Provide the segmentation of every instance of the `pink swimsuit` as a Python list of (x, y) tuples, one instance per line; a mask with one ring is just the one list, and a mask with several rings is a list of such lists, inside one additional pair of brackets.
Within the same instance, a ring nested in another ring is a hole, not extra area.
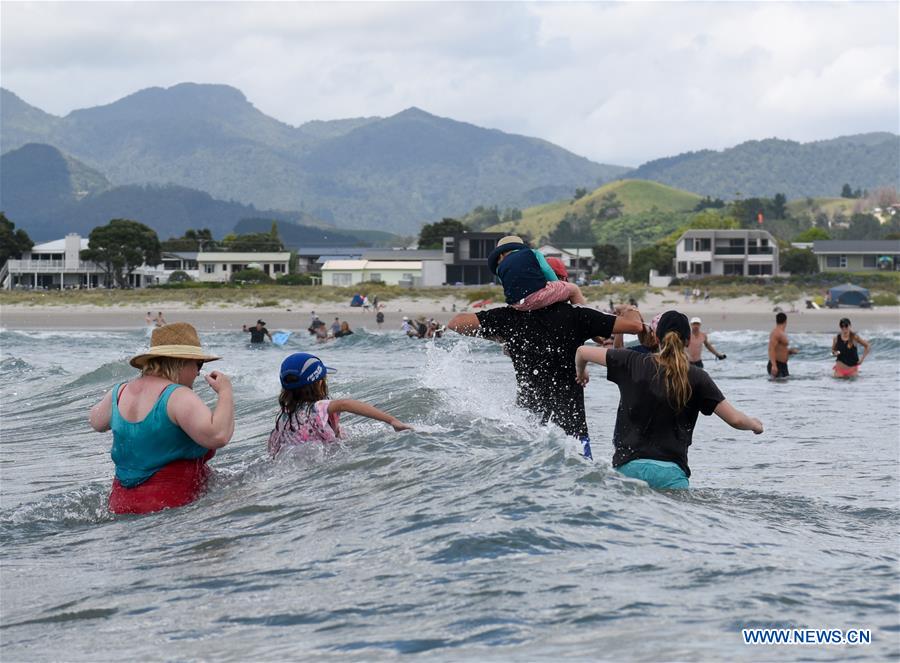
[(277, 419), (275, 428), (270, 435), (268, 442), (268, 451), (272, 457), (276, 456), (282, 449), (293, 446), (312, 442), (331, 443), (338, 441), (342, 436), (338, 413), (328, 414), (328, 408), (330, 400), (322, 400), (315, 403), (312, 408), (308, 411), (305, 405), (301, 405), (291, 417), (283, 413)]

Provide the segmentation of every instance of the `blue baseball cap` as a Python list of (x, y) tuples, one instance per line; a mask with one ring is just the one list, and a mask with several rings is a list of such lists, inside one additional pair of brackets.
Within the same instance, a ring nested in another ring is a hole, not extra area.
[(286, 358), (281, 364), (280, 373), (281, 386), (286, 389), (294, 389), (311, 384), (325, 377), (327, 372), (332, 372), (336, 370), (325, 366), (319, 358), (309, 353), (294, 353)]

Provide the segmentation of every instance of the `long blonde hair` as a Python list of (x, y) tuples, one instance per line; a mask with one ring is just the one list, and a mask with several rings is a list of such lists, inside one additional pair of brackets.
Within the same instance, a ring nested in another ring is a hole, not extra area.
[(692, 395), (692, 391), (688, 376), (690, 366), (683, 341), (680, 335), (674, 330), (666, 333), (660, 344), (660, 351), (656, 358), (660, 368), (664, 373), (664, 383), (668, 400), (677, 412), (681, 412), (690, 400)]

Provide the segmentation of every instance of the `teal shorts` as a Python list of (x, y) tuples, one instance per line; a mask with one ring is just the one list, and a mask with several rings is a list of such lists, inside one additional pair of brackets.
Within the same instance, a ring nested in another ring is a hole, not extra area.
[(651, 487), (657, 489), (689, 489), (689, 480), (685, 473), (676, 463), (647, 459), (636, 459), (616, 468), (617, 471), (628, 477), (643, 480)]

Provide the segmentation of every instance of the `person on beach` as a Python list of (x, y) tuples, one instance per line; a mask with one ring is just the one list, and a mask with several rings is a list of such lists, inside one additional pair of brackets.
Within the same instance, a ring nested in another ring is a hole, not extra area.
[(141, 377), (126, 383), (118, 383), (89, 411), (90, 426), (97, 432), (113, 431), (111, 456), (115, 466), (115, 476), (109, 499), (109, 509), (115, 513), (147, 513), (190, 503), (203, 493), (210, 472), (206, 464), (216, 451), (230, 442), (234, 429), (234, 408), (231, 382), (225, 374), (214, 370), (204, 377), (219, 399), (212, 412), (191, 389), (204, 363), (220, 359), (203, 351), (196, 330), (189, 323), (174, 323), (153, 330), (149, 350), (132, 358), (129, 364), (141, 370)]
[(543, 308), (556, 302), (569, 301), (574, 304), (586, 304), (586, 300), (577, 285), (560, 280), (539, 251), (530, 248), (520, 237), (512, 235), (500, 239), (497, 245), (488, 258), (488, 266), (492, 273), (497, 276), (503, 286), (506, 303), (519, 311), (531, 311)]
[(167, 324), (167, 323), (164, 318), (163, 313), (162, 311), (159, 311), (157, 316), (154, 322), (156, 327), (161, 327)]
[(517, 404), (541, 416), (542, 423), (554, 422), (568, 435), (578, 438), (582, 444), (585, 458), (592, 458), (584, 406), (584, 389), (572, 379), (575, 369), (576, 350), (589, 339), (597, 337), (609, 338), (615, 333), (639, 333), (643, 327), (639, 314), (633, 310), (628, 310), (617, 316), (564, 302), (559, 302), (528, 312), (506, 306), (473, 313), (457, 313), (446, 326), (459, 334), (481, 337), (505, 343), (504, 351), (511, 357), (517, 383)]
[(418, 337), (418, 332), (416, 328), (407, 316), (403, 316), (402, 320), (401, 329), (402, 332), (409, 337)]
[(282, 388), (279, 398), (280, 411), (275, 421), (275, 426), (269, 437), (267, 446), (270, 456), (275, 457), (282, 451), (298, 445), (314, 442), (332, 443), (343, 438), (339, 420), (340, 412), (347, 412), (382, 421), (392, 426), (395, 431), (412, 430), (412, 428), (395, 417), (361, 401), (346, 399), (331, 400), (328, 396), (327, 373), (335, 370), (325, 366), (318, 357), (307, 353), (296, 353), (287, 357), (282, 363), (280, 369), (280, 380)]
[[(833, 375), (837, 378), (848, 378), (857, 376), (860, 367), (870, 352), (870, 344), (852, 330), (849, 318), (842, 318), (839, 322), (840, 332), (835, 338), (832, 345), (832, 355), (837, 358), (833, 368)], [(859, 358), (857, 345), (865, 347), (863, 357)]]
[(655, 332), (660, 344), (658, 353), (643, 354), (622, 349), (611, 349), (583, 346), (576, 353), (576, 383), (583, 387), (589, 383), (587, 363), (597, 363), (607, 367), (607, 379), (619, 386), (620, 398), (613, 438), (614, 448), (613, 467), (626, 476), (640, 479), (657, 489), (685, 489), (689, 487), (688, 450), (699, 413), (709, 416), (714, 413), (734, 428), (761, 434), (764, 427), (759, 420), (748, 416), (732, 406), (706, 372), (689, 364), (686, 350), (691, 334), (687, 316), (674, 310), (665, 312), (658, 319)]
[(149, 310), (146, 314), (145, 319), (145, 325), (149, 327), (155, 326), (155, 321), (150, 311)]
[[(662, 314), (658, 314), (653, 318), (649, 324), (644, 324), (642, 329), (637, 335), (639, 344), (635, 346), (624, 346), (624, 334), (615, 334), (613, 340), (612, 348), (617, 349), (626, 349), (644, 354), (652, 353), (658, 351), (659, 343), (655, 333), (658, 322)], [(633, 309), (638, 315), (643, 323), (643, 319), (640, 313), (637, 309)]]
[(264, 343), (267, 336), (271, 342), (272, 337), (266, 327), (265, 328), (266, 323), (260, 319), (258, 319), (255, 325), (251, 327), (244, 325), (242, 327), (242, 331), (251, 335), (250, 340), (250, 344), (260, 344)]
[(704, 347), (708, 350), (715, 356), (717, 360), (724, 360), (727, 355), (723, 353), (719, 353), (711, 343), (708, 338), (707, 334), (701, 331), (702, 320), (698, 317), (693, 317), (690, 321), (691, 333), (690, 342), (688, 348), (688, 354), (690, 363), (699, 368), (704, 368), (702, 358), (702, 351)]
[(379, 330), (382, 326), (384, 322), (384, 314), (382, 311), (378, 310), (376, 314), (376, 323)]
[(786, 333), (787, 321), (787, 315), (783, 312), (777, 312), (776, 317), (776, 324), (770, 334), (768, 346), (768, 354), (767, 373), (774, 379), (781, 379), (789, 377), (788, 358), (799, 351), (795, 348), (789, 347), (789, 340)]

